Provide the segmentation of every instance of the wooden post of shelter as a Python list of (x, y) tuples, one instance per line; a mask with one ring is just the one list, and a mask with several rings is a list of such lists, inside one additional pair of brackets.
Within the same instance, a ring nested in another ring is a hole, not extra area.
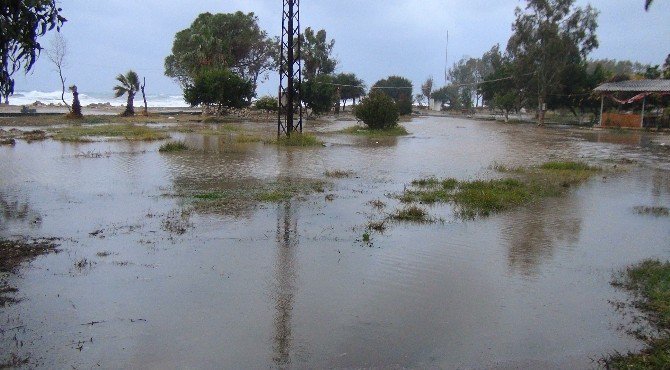
[(601, 104), (600, 111), (599, 122), (599, 126), (601, 126), (602, 128), (603, 120), (604, 102), (604, 95), (601, 95)]
[(644, 96), (643, 100), (641, 116), (641, 122), (640, 127), (644, 127), (644, 120), (645, 110), (646, 100), (646, 96)]

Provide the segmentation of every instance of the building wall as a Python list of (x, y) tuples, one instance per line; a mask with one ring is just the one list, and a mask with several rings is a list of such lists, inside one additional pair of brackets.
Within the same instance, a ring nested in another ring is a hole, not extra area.
[(641, 116), (638, 114), (632, 114), (610, 113), (604, 112), (602, 119), (602, 127), (623, 127), (638, 128), (642, 127), (641, 120)]

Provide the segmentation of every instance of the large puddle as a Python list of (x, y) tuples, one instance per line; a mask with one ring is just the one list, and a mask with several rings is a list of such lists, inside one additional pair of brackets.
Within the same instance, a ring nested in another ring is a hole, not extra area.
[[(2, 357), (29, 358), (29, 366), (51, 368), (339, 368), (592, 368), (603, 354), (636, 350), (640, 345), (619, 328), (626, 321), (610, 302), (626, 298), (608, 284), (614, 272), (645, 258), (670, 258), (669, 218), (638, 215), (632, 209), (637, 206), (670, 206), (670, 139), (667, 135), (544, 128), (487, 123), (449, 118), (419, 118), (405, 124), (411, 136), (380, 139), (321, 133), (325, 148), (288, 149), (260, 143), (231, 144), (220, 136), (173, 134), (201, 150), (171, 154), (158, 154), (159, 143), (103, 142), (82, 144), (62, 143), (50, 140), (0, 148), (0, 236), (61, 237), (61, 253), (40, 257), (13, 280), (23, 301), (0, 310)], [(481, 219), (466, 221), (455, 218), (449, 205), (429, 209), (445, 221), (432, 224), (391, 224), (384, 234), (373, 233), (371, 244), (360, 241), (367, 223), (395, 210), (398, 203), (386, 195), (398, 192), (413, 179), (428, 176), (468, 179), (496, 177), (492, 165), (529, 166), (556, 159), (581, 160), (620, 170), (593, 179), (564, 196)], [(279, 181), (326, 180), (326, 191), (275, 203), (248, 203), (231, 208), (194, 209), (189, 200), (175, 195), (229, 186), (248, 187)], [(325, 171), (351, 170), (356, 176), (325, 179)], [(368, 203), (377, 199), (387, 203), (379, 210)], [(317, 131), (333, 129), (326, 124)]]

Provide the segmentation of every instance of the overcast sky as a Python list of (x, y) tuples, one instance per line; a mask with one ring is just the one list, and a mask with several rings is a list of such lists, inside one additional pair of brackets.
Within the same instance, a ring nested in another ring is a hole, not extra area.
[[(449, 31), (449, 65), (464, 56), (478, 57), (498, 42), (504, 48), (511, 32), (515, 6), (524, 6), (524, 0), (302, 0), (301, 5), (301, 20), (303, 27), (322, 28), (336, 41), (334, 54), (339, 61), (338, 72), (354, 72), (369, 85), (391, 74), (403, 75), (414, 81), (415, 91), (428, 76), (434, 76), (438, 87), (444, 84), (444, 73), (446, 32)], [(64, 16), (69, 20), (61, 30), (68, 43), (66, 75), (69, 83), (76, 83), (83, 92), (111, 92), (117, 74), (132, 69), (147, 77), (147, 93), (181, 93), (179, 85), (163, 75), (163, 61), (170, 52), (175, 33), (185, 28), (202, 12), (253, 12), (258, 16), (260, 26), (273, 36), (281, 32), (281, 0), (144, 0), (140, 1), (122, 0), (59, 0)], [(644, 12), (644, 0), (591, 0), (591, 4), (600, 11), (598, 34), (601, 46), (591, 54), (592, 58), (628, 59), (645, 63), (662, 64), (670, 50), (670, 0), (656, 0), (649, 12)], [(17, 75), (16, 91), (36, 90), (51, 91), (60, 90), (60, 83), (44, 53), (28, 76)], [(259, 95), (276, 92), (277, 79), (273, 77), (259, 88)], [(587, 0), (577, 0), (579, 6), (587, 5)], [(42, 45), (49, 45), (48, 35)]]

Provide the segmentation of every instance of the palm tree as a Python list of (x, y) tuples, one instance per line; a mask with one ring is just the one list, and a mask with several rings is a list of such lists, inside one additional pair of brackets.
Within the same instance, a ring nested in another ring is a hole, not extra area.
[(653, 1), (654, 0), (646, 0), (645, 9), (648, 10), (650, 6)]
[(134, 109), (133, 105), (134, 97), (138, 90), (140, 89), (139, 84), (139, 78), (136, 72), (129, 70), (125, 75), (119, 74), (116, 78), (121, 84), (114, 87), (115, 95), (116, 98), (120, 97), (127, 93), (128, 96), (126, 109), (122, 115), (127, 116), (134, 116)]

